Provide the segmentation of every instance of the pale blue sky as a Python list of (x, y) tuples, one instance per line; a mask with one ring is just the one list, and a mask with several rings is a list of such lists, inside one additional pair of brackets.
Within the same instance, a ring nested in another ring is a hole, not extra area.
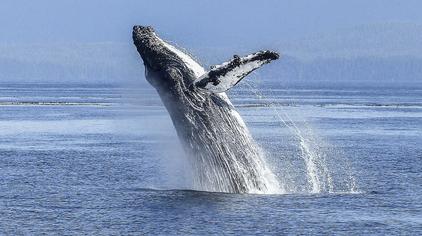
[(275, 0), (257, 1), (239, 0), (229, 1), (203, 0), (163, 1), (151, 0), (147, 1), (141, 0), (26, 0), (2, 0), (0, 7), (0, 24), (1, 28), (0, 43), (88, 42), (97, 42), (104, 41), (121, 42), (130, 41), (130, 31), (133, 24), (153, 25), (173, 39), (193, 43), (222, 41), (231, 42), (245, 39), (254, 40), (256, 34), (262, 40), (277, 38), (299, 38), (313, 33), (328, 32), (357, 25), (372, 24), (391, 22), (402, 22), (418, 24), (422, 24), (422, 1), (412, 0), (320, 0), (316, 1), (296, 0)]

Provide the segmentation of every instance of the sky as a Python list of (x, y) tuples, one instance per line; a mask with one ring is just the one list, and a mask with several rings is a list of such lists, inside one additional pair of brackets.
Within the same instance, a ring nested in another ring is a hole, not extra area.
[(63, 42), (126, 42), (131, 40), (130, 30), (134, 24), (151, 25), (171, 38), (189, 43), (217, 44), (223, 41), (231, 43), (247, 40), (272, 40), (276, 38), (291, 39), (305, 37), (310, 34), (322, 32), (333, 32), (340, 28), (352, 27), (358, 25), (400, 22), (422, 24), (422, 15), (420, 11), (422, 7), (422, 1), (412, 0), (308, 0), (266, 0), (262, 1), (240, 0), (225, 1), (221, 0), (185, 0), (179, 1), (147, 0), (59, 0), (2, 0), (0, 7), (0, 26), (2, 30), (0, 37), (0, 43), (40, 43)]

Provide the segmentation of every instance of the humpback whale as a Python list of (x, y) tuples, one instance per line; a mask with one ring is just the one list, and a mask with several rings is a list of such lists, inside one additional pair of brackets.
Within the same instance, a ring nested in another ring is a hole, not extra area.
[(234, 86), (246, 76), (259, 67), (279, 58), (278, 53), (271, 51), (261, 51), (242, 57), (236, 55), (229, 61), (212, 67), (208, 72), (188, 54), (160, 38), (152, 27), (146, 26), (134, 26), (132, 35), (134, 43), (144, 63), (146, 80), (155, 88), (170, 116), (178, 137), (186, 153), (190, 158), (194, 173), (194, 188), (199, 190), (235, 193), (265, 193), (277, 191), (278, 183), (275, 177), (266, 164), (262, 151), (255, 142), (243, 120), (230, 101), (225, 92)]

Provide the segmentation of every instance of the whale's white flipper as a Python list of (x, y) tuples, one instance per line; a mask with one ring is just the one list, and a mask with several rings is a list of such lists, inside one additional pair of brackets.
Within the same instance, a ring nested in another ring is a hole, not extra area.
[(198, 78), (193, 82), (193, 85), (198, 88), (203, 89), (210, 91), (214, 93), (219, 93), (224, 92), (228, 90), (253, 71), (261, 66), (279, 58), (279, 56), (276, 52), (268, 51), (260, 51), (240, 58), (236, 54), (233, 59), (220, 65), (215, 66), (208, 72), (204, 74)]

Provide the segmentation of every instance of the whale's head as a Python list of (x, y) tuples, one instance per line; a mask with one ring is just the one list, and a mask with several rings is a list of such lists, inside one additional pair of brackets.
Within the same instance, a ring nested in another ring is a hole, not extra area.
[(243, 57), (235, 55), (232, 60), (213, 67), (208, 72), (188, 54), (159, 38), (152, 27), (138, 26), (133, 26), (133, 39), (136, 47), (144, 62), (146, 73), (146, 78), (151, 85), (162, 95), (166, 95), (173, 94), (176, 99), (185, 93), (192, 94), (192, 91), (203, 92), (221, 93), (226, 91), (237, 84), (242, 79), (253, 71), (261, 66), (279, 58), (279, 53), (269, 50), (256, 52)]
[[(191, 58), (165, 41), (158, 37), (153, 28), (149, 26), (133, 26), (133, 40), (136, 47), (144, 62), (146, 72), (146, 78), (150, 84), (154, 86), (158, 90), (167, 90), (176, 88), (180, 88), (180, 86), (187, 87), (196, 77), (195, 73), (183, 59), (184, 56), (193, 61)], [(197, 66), (203, 70), (201, 66), (195, 62)]]
[(144, 62), (145, 66), (155, 71), (161, 70), (164, 64), (167, 57), (166, 53), (163, 47), (162, 42), (157, 36), (153, 28), (149, 26), (133, 26), (133, 37), (134, 43)]

